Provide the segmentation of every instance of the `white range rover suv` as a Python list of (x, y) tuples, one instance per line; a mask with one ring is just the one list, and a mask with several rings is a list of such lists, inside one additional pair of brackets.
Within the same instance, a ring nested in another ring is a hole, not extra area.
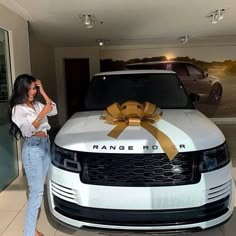
[[(179, 79), (174, 72), (163, 70), (132, 70), (101, 73), (95, 75), (92, 80), (85, 103), (87, 110), (75, 113), (64, 125), (56, 136), (54, 143), (48, 181), (48, 195), (50, 211), (57, 220), (72, 226), (80, 227), (84, 226), (111, 229), (136, 230), (196, 231), (216, 226), (226, 222), (231, 217), (234, 206), (234, 183), (231, 171), (231, 163), (225, 138), (220, 129), (193, 106), (193, 100), (197, 100), (197, 95), (188, 95)], [(152, 114), (145, 111), (148, 103), (154, 109)], [(112, 136), (110, 131), (116, 131), (119, 125), (123, 125), (123, 129), (118, 128), (118, 134)], [(131, 99), (130, 112), (125, 112), (126, 105)], [(175, 148), (175, 152), (171, 154), (171, 148)], [(149, 126), (143, 125), (149, 120)], [(138, 109), (143, 111), (138, 115)]]

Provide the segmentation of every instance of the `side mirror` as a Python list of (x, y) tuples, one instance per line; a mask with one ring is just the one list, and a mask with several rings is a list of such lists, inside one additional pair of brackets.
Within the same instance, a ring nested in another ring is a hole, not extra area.
[(200, 100), (200, 95), (195, 93), (191, 93), (189, 94), (190, 100), (194, 103), (198, 103)]

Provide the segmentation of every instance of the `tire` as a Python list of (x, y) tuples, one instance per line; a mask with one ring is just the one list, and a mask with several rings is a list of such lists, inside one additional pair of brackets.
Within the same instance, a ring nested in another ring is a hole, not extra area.
[(220, 103), (222, 98), (223, 88), (221, 84), (219, 83), (215, 83), (212, 87), (209, 94), (209, 99), (210, 103), (214, 104), (218, 104)]

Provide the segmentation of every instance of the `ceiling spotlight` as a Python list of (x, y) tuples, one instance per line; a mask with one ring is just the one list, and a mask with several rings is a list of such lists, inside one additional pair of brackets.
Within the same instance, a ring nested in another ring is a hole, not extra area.
[(99, 46), (102, 46), (100, 47), (104, 46), (104, 41), (99, 41)]
[(218, 16), (215, 12), (214, 14), (213, 12), (212, 17), (211, 23), (216, 24), (218, 19)]
[(224, 18), (224, 14), (226, 10), (227, 9), (222, 8), (221, 9), (217, 9), (211, 12), (206, 16), (209, 18), (211, 18), (211, 23), (216, 24), (216, 23)]
[(86, 28), (93, 28), (94, 22), (96, 21), (96, 17), (92, 15), (88, 14), (86, 14), (81, 16), (80, 17), (81, 21), (85, 24)]
[(100, 40), (97, 40), (99, 46), (102, 47), (104, 46), (105, 42), (105, 40), (104, 40), (98, 39)]
[(93, 28), (93, 21), (91, 20), (89, 24), (86, 25), (86, 28)]
[(178, 38), (182, 44), (186, 44), (188, 41), (189, 36), (187, 35), (183, 35), (185, 36), (181, 36)]
[(99, 46), (102, 47), (106, 45), (104, 44), (110, 40), (99, 39), (97, 40), (95, 41), (97, 41)]
[(217, 12), (217, 17), (218, 15), (217, 19), (219, 20), (222, 20), (224, 17), (223, 13), (224, 9), (218, 9)]
[(91, 24), (92, 20), (90, 15), (86, 14), (85, 16), (84, 14), (84, 24), (88, 26), (89, 25)]

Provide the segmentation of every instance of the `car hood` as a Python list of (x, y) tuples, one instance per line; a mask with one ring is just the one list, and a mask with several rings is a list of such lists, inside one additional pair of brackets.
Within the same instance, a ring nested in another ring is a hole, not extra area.
[[(91, 112), (79, 112), (74, 114), (64, 125), (60, 130), (55, 139), (55, 144), (63, 148), (76, 151), (91, 152), (114, 153), (163, 153), (160, 143), (146, 130), (140, 126), (129, 126), (120, 134), (118, 138), (113, 138), (106, 135), (116, 126), (106, 123), (100, 119), (101, 111), (93, 111)], [(221, 144), (225, 141), (225, 137), (216, 125), (197, 110), (170, 109), (168, 110), (163, 110), (163, 114), (161, 120), (152, 125), (166, 134), (172, 141), (179, 152), (183, 152), (201, 150), (212, 148)]]

